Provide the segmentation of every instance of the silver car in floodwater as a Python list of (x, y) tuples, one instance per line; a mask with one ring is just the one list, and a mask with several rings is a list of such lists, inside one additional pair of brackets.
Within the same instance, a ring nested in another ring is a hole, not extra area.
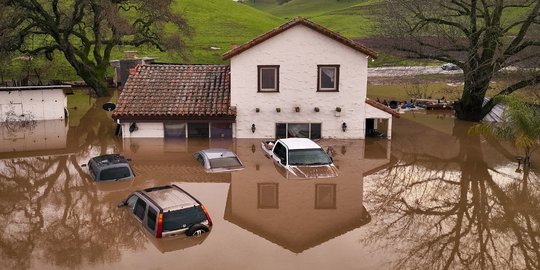
[(211, 173), (227, 172), (236, 171), (244, 169), (244, 166), (236, 154), (230, 150), (226, 149), (216, 148), (198, 151), (194, 154), (194, 158), (202, 165), (206, 172)]

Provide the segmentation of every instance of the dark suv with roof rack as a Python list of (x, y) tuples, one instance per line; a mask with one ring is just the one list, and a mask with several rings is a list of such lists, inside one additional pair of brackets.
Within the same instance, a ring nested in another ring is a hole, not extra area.
[(209, 231), (212, 226), (212, 222), (208, 213), (203, 204), (194, 197), (176, 185), (167, 185), (134, 192), (125, 200), (119, 203), (118, 207), (128, 206), (129, 210), (143, 226), (148, 231), (157, 238), (177, 236), (184, 233), (190, 236), (199, 236), (204, 233)]
[(134, 177), (134, 173), (129, 164), (129, 161), (124, 156), (117, 154), (109, 154), (95, 157), (89, 160), (88, 165), (88, 169), (90, 174), (96, 182), (108, 181), (129, 179)]

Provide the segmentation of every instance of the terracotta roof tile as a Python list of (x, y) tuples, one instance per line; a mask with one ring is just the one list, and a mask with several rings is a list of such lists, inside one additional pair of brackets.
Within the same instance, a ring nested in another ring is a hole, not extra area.
[(397, 118), (400, 118), (400, 114), (394, 110), (374, 100), (372, 100), (368, 98), (366, 98), (366, 103), (378, 109), (386, 112), (389, 113)]
[(163, 119), (179, 116), (213, 117), (228, 116), (235, 116), (236, 112), (230, 105), (230, 65), (185, 65), (163, 64), (152, 64), (138, 67), (135, 74), (131, 74), (117, 102), (117, 108), (113, 114), (113, 118), (118, 119), (144, 118)]
[(303, 25), (322, 34), (356, 50), (365, 54), (373, 58), (377, 58), (377, 53), (374, 51), (355, 41), (345, 37), (335, 32), (302, 17), (298, 17), (274, 29), (255, 38), (250, 41), (239, 46), (227, 52), (223, 55), (223, 59), (229, 59), (236, 55), (237, 55), (283, 32), (297, 25)]

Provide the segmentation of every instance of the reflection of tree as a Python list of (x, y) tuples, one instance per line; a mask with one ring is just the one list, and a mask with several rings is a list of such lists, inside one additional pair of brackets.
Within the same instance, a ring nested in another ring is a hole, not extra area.
[(81, 118), (77, 127), (70, 127), (68, 134), (68, 142), (70, 146), (78, 149), (80, 154), (81, 153), (87, 154), (87, 150), (92, 146), (97, 149), (99, 149), (99, 153), (106, 154), (108, 148), (115, 145), (118, 141), (114, 134), (115, 128), (112, 118), (102, 109), (102, 105), (110, 100), (109, 96), (104, 98), (98, 98), (89, 110)]
[(30, 268), (30, 257), (40, 253), (47, 260), (58, 266), (64, 266), (72, 268), (85, 262), (94, 263), (110, 262), (119, 258), (121, 247), (136, 248), (143, 244), (138, 240), (143, 239), (140, 231), (122, 211), (117, 211), (116, 204), (125, 195), (119, 194), (101, 198), (94, 184), (81, 176), (73, 167), (78, 166), (76, 157), (59, 156), (55, 157), (3, 160), (1, 171), (0, 194), (2, 201), (0, 228), (4, 232), (0, 237), (0, 255), (4, 266), (13, 269)]
[(366, 201), (371, 204), (373, 220), (379, 223), (375, 232), (367, 241), (375, 241), (388, 248), (396, 248), (401, 256), (395, 262), (395, 268), (403, 269), (539, 269), (540, 205), (540, 186), (537, 181), (530, 181), (529, 171), (524, 171), (523, 178), (515, 179), (501, 171), (489, 167), (482, 154), (479, 137), (468, 137), (463, 123), (456, 123), (454, 135), (458, 141), (459, 152), (457, 156), (445, 159), (411, 151), (402, 158), (408, 162), (400, 162), (379, 173), (380, 180), (374, 180), (375, 185), (367, 192)]
[(85, 116), (79, 127), (70, 130), (69, 145), (76, 154), (67, 155), (4, 159), (0, 160), (0, 238), (0, 260), (6, 269), (26, 269), (31, 267), (32, 258), (39, 256), (57, 266), (75, 268), (84, 263), (92, 264), (110, 262), (118, 259), (123, 248), (135, 249), (142, 247), (144, 237), (139, 229), (125, 213), (116, 209), (116, 204), (126, 195), (120, 192), (103, 194), (98, 191), (96, 185), (87, 178), (80, 164), (87, 160), (89, 153), (102, 153), (115, 146), (114, 125), (105, 118), (107, 114), (96, 105)]

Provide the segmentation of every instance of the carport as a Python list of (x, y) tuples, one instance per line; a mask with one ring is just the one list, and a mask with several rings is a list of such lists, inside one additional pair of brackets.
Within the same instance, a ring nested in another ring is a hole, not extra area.
[(392, 129), (392, 119), (394, 116), (398, 118), (400, 117), (399, 113), (380, 103), (371, 99), (367, 98), (366, 100), (365, 113), (365, 137), (377, 136), (377, 131), (383, 133), (387, 139), (391, 139)]

